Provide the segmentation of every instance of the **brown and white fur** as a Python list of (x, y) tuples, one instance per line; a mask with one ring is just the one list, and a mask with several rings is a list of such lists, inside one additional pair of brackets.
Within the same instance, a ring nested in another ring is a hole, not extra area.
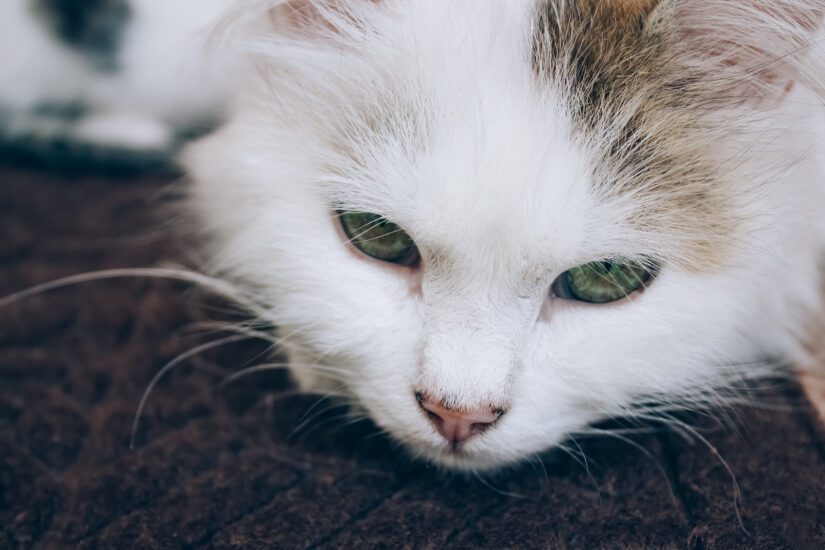
[[(245, 35), (257, 69), (224, 129), (189, 149), (184, 158), (192, 177), (191, 208), (210, 238), (215, 272), (234, 282), (263, 308), (265, 320), (279, 326), (297, 378), (306, 390), (341, 393), (414, 453), (450, 467), (481, 470), (517, 461), (555, 445), (605, 416), (624, 415), (667, 420), (669, 410), (722, 404), (741, 381), (775, 372), (778, 363), (807, 361), (804, 343), (812, 319), (823, 314), (819, 289), (825, 229), (824, 111), (817, 45), (825, 4), (822, 0), (741, 1), (711, 0), (321, 1), (308, 2), (252, 2), (243, 13), (264, 25)], [(554, 281), (573, 266), (613, 258), (632, 258), (662, 266), (644, 292), (612, 305), (583, 304), (554, 294)], [(404, 229), (417, 244), (422, 260), (414, 267), (399, 267), (358, 254), (336, 226), (338, 211), (376, 212)], [(468, 421), (459, 446), (441, 428)]]

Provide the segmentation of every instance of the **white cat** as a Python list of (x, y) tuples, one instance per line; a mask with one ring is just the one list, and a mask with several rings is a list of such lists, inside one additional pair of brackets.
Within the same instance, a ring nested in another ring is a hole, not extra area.
[(254, 40), (257, 70), (225, 127), (188, 150), (183, 158), (192, 176), (192, 208), (211, 235), (216, 271), (251, 291), (283, 334), (297, 379), (306, 390), (343, 392), (412, 452), (447, 466), (480, 470), (514, 462), (546, 449), (606, 415), (648, 415), (650, 401), (689, 408), (715, 400), (715, 389), (767, 371), (766, 358), (802, 359), (807, 322), (821, 311), (819, 262), (824, 237), (823, 107), (814, 90), (808, 53), (825, 6), (822, 1), (730, 2), (726, 0), (554, 1), (400, 0), (315, 2), (267, 13), (274, 2), (257, 3), (275, 22)]
[(191, 176), (189, 208), (208, 236), (214, 272), (253, 298), (263, 320), (278, 326), (296, 378), (304, 390), (342, 394), (414, 454), (457, 469), (488, 469), (515, 462), (556, 445), (600, 418), (617, 415), (665, 418), (668, 410), (716, 403), (742, 380), (770, 373), (781, 361), (805, 362), (811, 321), (822, 313), (820, 260), (825, 242), (825, 119), (817, 47), (825, 0), (426, 0), (252, 0), (238, 5), (241, 22), (227, 34), (253, 65), (222, 129), (185, 150), (183, 161)]

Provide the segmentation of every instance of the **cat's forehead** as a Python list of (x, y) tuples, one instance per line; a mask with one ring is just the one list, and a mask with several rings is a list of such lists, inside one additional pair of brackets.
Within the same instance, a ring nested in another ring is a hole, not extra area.
[(497, 3), (478, 11), (469, 3), (429, 3), (395, 32), (408, 55), (395, 58), (390, 88), (378, 102), (371, 96), (368, 126), (381, 128), (377, 139), (358, 145), (372, 164), (372, 175), (355, 184), (354, 196), (370, 198), (365, 205), (398, 219), (424, 238), (441, 243), (495, 233), (505, 241), (541, 246), (552, 241), (563, 257), (575, 248), (590, 245), (581, 254), (655, 253), (656, 243), (675, 244), (670, 252), (694, 266), (714, 261), (721, 236), (729, 233), (726, 190), (703, 140), (702, 123), (667, 59), (668, 33), (647, 25), (661, 2), (652, 1), (544, 0), (539, 2)]
[(490, 105), (479, 104), (474, 108), (453, 112), (450, 122), (444, 121), (432, 147), (415, 161), (411, 175), (401, 184), (409, 187), (406, 211), (398, 212), (425, 246), (458, 255), (465, 253), (477, 255), (487, 252), (500, 257), (509, 255), (533, 263), (571, 261), (589, 252), (585, 248), (589, 230), (598, 223), (602, 212), (591, 187), (589, 160), (570, 138), (570, 122), (559, 107), (544, 103), (540, 109), (530, 108), (532, 101), (519, 92), (501, 90)]

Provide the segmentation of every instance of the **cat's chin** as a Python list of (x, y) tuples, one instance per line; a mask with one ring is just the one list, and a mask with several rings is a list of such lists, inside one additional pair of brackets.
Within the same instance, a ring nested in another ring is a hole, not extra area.
[(432, 464), (445, 470), (457, 472), (492, 472), (506, 468), (518, 463), (524, 458), (516, 455), (504, 456), (487, 451), (469, 450), (451, 450), (447, 444), (443, 446), (430, 446), (413, 449), (414, 454)]

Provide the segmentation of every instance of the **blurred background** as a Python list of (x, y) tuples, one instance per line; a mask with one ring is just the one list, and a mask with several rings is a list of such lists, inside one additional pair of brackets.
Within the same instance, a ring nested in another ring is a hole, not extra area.
[(185, 141), (214, 127), (220, 120), (241, 71), (240, 62), (226, 42), (214, 37), (233, 4), (233, 0), (176, 0), (172, 3), (158, 0), (3, 0), (0, 4), (0, 155), (15, 162), (74, 171), (87, 169), (114, 172), (131, 172), (152, 168), (172, 168), (174, 154)]

